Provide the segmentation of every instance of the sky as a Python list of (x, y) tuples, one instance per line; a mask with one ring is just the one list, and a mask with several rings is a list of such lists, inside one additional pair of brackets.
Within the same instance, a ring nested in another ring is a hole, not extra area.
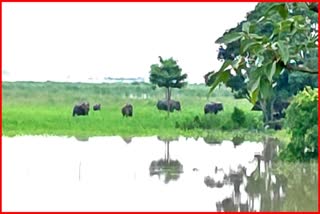
[(188, 74), (188, 83), (203, 83), (205, 74), (213, 70), (217, 70), (221, 64), (217, 59), (217, 51), (219, 47), (215, 42), (225, 31), (236, 26), (240, 22), (244, 20), (247, 12), (252, 11), (257, 3), (240, 2), (236, 3), (216, 2), (204, 3), (57, 3), (2, 3), (2, 75), (3, 81), (55, 81), (88, 82), (88, 77), (93, 81), (100, 81), (105, 77), (124, 78), (142, 77), (149, 82), (150, 65), (159, 63), (158, 55), (165, 59), (171, 57), (177, 61), (183, 72)]

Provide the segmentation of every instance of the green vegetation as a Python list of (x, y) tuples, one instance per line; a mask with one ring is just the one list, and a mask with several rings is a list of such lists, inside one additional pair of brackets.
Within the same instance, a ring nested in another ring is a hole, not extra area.
[[(224, 60), (224, 65), (216, 72), (212, 71), (206, 75), (206, 81), (208, 85), (212, 86), (212, 90), (222, 81), (235, 92), (235, 97), (245, 98), (252, 102), (259, 101), (259, 104), (264, 113), (264, 122), (267, 124), (278, 118), (274, 118), (275, 106), (283, 100), (287, 100), (307, 85), (317, 87), (318, 48), (316, 43), (318, 38), (316, 24), (318, 21), (318, 14), (313, 10), (315, 5), (303, 3), (299, 4), (293, 3), (259, 3), (253, 12), (248, 13), (247, 20), (242, 22), (236, 27), (229, 30), (215, 42), (226, 44), (225, 50), (221, 45), (217, 59)], [(231, 70), (236, 70), (236, 76), (231, 75)]]
[(303, 161), (313, 159), (318, 157), (318, 90), (311, 90), (310, 88), (306, 88), (306, 89), (298, 94), (293, 100), (287, 111), (287, 117), (286, 122), (289, 129), (292, 134), (291, 141), (288, 145), (285, 150), (281, 152), (282, 157), (288, 160), (293, 161), (297, 159)]
[[(308, 160), (312, 158), (317, 158), (317, 108), (318, 92), (313, 92), (307, 96), (305, 91), (293, 99), (293, 97), (307, 86), (318, 88), (317, 76), (318, 72), (318, 3), (258, 3), (254, 11), (247, 14), (247, 19), (217, 39), (216, 43), (225, 45), (226, 49), (221, 46), (219, 50), (218, 59), (225, 61), (219, 70), (210, 72), (205, 77), (206, 86), (210, 86), (211, 97), (206, 97), (208, 89), (203, 85), (190, 85), (183, 90), (177, 90), (186, 85), (187, 74), (181, 74), (181, 69), (172, 58), (164, 60), (160, 57), (160, 65), (156, 64), (151, 65), (150, 80), (154, 85), (145, 83), (121, 84), (89, 84), (45, 83), (3, 83), (3, 135), (32, 134), (74, 135), (79, 136), (110, 135), (132, 136), (157, 135), (173, 137), (179, 135), (196, 137), (201, 136), (208, 139), (212, 136), (223, 136), (224, 139), (236, 137), (241, 140), (244, 133), (266, 133), (264, 127), (270, 127), (276, 129), (281, 129), (284, 123), (290, 130), (292, 141), (285, 150), (286, 154), (281, 156), (289, 160)], [(164, 116), (166, 113), (158, 111), (155, 106), (158, 100), (162, 100), (162, 90), (154, 90), (158, 87), (164, 87), (169, 110), (170, 106), (171, 93), (174, 92), (176, 100), (180, 101), (182, 108), (182, 112), (175, 112), (170, 119)], [(90, 111), (89, 117), (71, 117), (71, 111), (74, 104), (88, 100), (91, 104), (102, 103), (102, 111), (96, 112)], [(204, 115), (203, 106), (210, 101), (222, 102), (225, 110), (215, 115)], [(124, 103), (131, 103), (134, 107), (134, 118), (121, 118), (120, 110)], [(291, 102), (293, 106), (288, 109), (289, 117), (285, 120), (285, 110)], [(253, 104), (264, 113), (250, 111)], [(275, 133), (288, 138), (284, 131)], [(244, 98), (250, 101), (233, 99), (232, 92), (235, 98)], [(231, 92), (225, 88), (230, 87)], [(220, 87), (223, 82), (225, 87)]]
[[(284, 131), (278, 132), (262, 130), (261, 122), (261, 112), (250, 111), (253, 105), (243, 100), (235, 100), (230, 91), (223, 87), (216, 90), (209, 99), (222, 102), (225, 110), (215, 115), (204, 115), (203, 108), (207, 101), (207, 87), (202, 84), (198, 85), (190, 84), (183, 90), (173, 89), (177, 100), (181, 102), (182, 108), (181, 112), (175, 112), (167, 119), (166, 112), (157, 110), (156, 102), (163, 97), (163, 89), (152, 90), (153, 85), (144, 83), (120, 84), (97, 84), (75, 83), (61, 83), (47, 82), (43, 83), (27, 82), (4, 82), (2, 86), (3, 100), (3, 109), (2, 118), (3, 135), (7, 136), (22, 135), (62, 135), (83, 137), (92, 136), (104, 136), (119, 135), (124, 137), (157, 135), (164, 136), (172, 136), (203, 137), (221, 139), (232, 139), (235, 135), (246, 136), (246, 139), (259, 140), (262, 135), (278, 135), (283, 139), (289, 140)], [(90, 109), (89, 116), (80, 116), (72, 117), (73, 106), (82, 101), (89, 101), (92, 107), (94, 103), (101, 103), (102, 107), (101, 111), (94, 111)], [(247, 121), (241, 129), (234, 130), (235, 125), (230, 118), (235, 105), (245, 111)], [(205, 129), (199, 126), (192, 129), (187, 129), (178, 126), (192, 120), (196, 117), (200, 118), (210, 125)], [(130, 118), (122, 118), (121, 107), (128, 102), (134, 105), (134, 116)], [(261, 135), (257, 135), (257, 131), (262, 131)]]
[(233, 52), (230, 54), (226, 52), (220, 54), (219, 58), (225, 60), (219, 71), (208, 74), (207, 78), (213, 90), (220, 82), (226, 83), (231, 78), (231, 70), (235, 70), (240, 76), (245, 72), (249, 82), (247, 85), (248, 95), (252, 102), (269, 99), (272, 97), (274, 84), (281, 74), (284, 69), (290, 72), (298, 71), (303, 73), (318, 74), (317, 64), (318, 36), (317, 24), (318, 20), (318, 12), (313, 10), (315, 5), (318, 7), (317, 3), (308, 4), (304, 3), (299, 4), (295, 3), (261, 3), (256, 6), (255, 10), (248, 15), (246, 21), (241, 23), (236, 29), (232, 29), (226, 33), (215, 42), (218, 43), (232, 46)]
[[(225, 45), (226, 49), (220, 45), (218, 59), (225, 61), (218, 71), (211, 71), (205, 75), (205, 81), (212, 91), (222, 83), (231, 88), (237, 98), (246, 98), (252, 103), (257, 105), (263, 112), (263, 120), (264, 124), (277, 129), (282, 126), (286, 108), (295, 94), (307, 86), (318, 89), (318, 3), (258, 3), (254, 11), (247, 14), (246, 20), (242, 22), (236, 27), (225, 32), (223, 36), (217, 39), (216, 43)], [(292, 116), (287, 119), (286, 123), (292, 134), (292, 140), (282, 157), (288, 160), (307, 160), (318, 157), (317, 146), (317, 112), (317, 107), (314, 103), (318, 98), (318, 93), (314, 93), (312, 102), (307, 95), (301, 95), (301, 98), (294, 98), (293, 104), (298, 99), (305, 99), (305, 106), (299, 104), (291, 108), (289, 107)], [(313, 117), (311, 124), (307, 125), (305, 119)], [(300, 117), (295, 115), (304, 115)]]
[(243, 111), (240, 109), (236, 107), (234, 107), (234, 110), (231, 116), (232, 121), (238, 125), (239, 127), (243, 126), (244, 123), (246, 119), (244, 111)]
[(151, 65), (150, 78), (150, 82), (157, 85), (157, 86), (166, 88), (167, 111), (169, 116), (170, 111), (171, 107), (170, 106), (171, 94), (172, 88), (177, 88), (179, 89), (183, 87), (187, 84), (187, 82), (183, 82), (187, 79), (187, 74), (181, 74), (182, 70), (177, 64), (177, 62), (171, 58), (165, 60), (164, 61), (160, 55), (159, 58), (161, 65), (155, 64)]

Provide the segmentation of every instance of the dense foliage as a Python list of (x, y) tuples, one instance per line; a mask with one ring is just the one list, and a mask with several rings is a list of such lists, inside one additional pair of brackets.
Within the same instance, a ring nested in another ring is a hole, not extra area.
[[(317, 3), (261, 3), (256, 6), (255, 10), (247, 14), (247, 20), (242, 22), (235, 28), (229, 30), (220, 38), (216, 42), (225, 44), (227, 48), (220, 47), (218, 57), (218, 59), (225, 60), (218, 72), (213, 71), (208, 73), (205, 77), (206, 83), (211, 86), (212, 91), (221, 81), (236, 92), (235, 96), (239, 98), (246, 98), (253, 103), (259, 102), (264, 114), (264, 121), (267, 123), (274, 120), (273, 116), (274, 112), (274, 104), (291, 96), (306, 85), (317, 86), (318, 60), (318, 32), (317, 21), (318, 23)], [(307, 75), (296, 76), (291, 77), (292, 71), (299, 71)], [(297, 86), (296, 88), (288, 86), (291, 84)], [(311, 73), (315, 77), (309, 77)], [(294, 81), (298, 81), (297, 85)]]
[(286, 112), (287, 116), (286, 120), (286, 124), (292, 134), (291, 141), (287, 147), (282, 153), (282, 158), (292, 161), (297, 159), (303, 161), (313, 159), (318, 157), (318, 89), (311, 90), (310, 88), (306, 88), (306, 89), (298, 94), (293, 100), (291, 104), (288, 108)]
[[(318, 3), (259, 3), (253, 12), (249, 13), (246, 20), (217, 39), (216, 43), (226, 45), (226, 48), (220, 46), (218, 58), (225, 61), (218, 71), (209, 72), (205, 77), (206, 84), (210, 86), (212, 92), (221, 82), (236, 92), (235, 97), (246, 98), (259, 107), (263, 111), (265, 125), (271, 125), (276, 129), (280, 129), (282, 124), (281, 118), (285, 115), (283, 108), (290, 102), (290, 98), (306, 86), (318, 87), (317, 77), (318, 71)], [(298, 99), (305, 99), (305, 106), (300, 104), (291, 108), (288, 112), (291, 116), (286, 123), (292, 134), (292, 141), (285, 150), (287, 154), (282, 156), (289, 160), (307, 160), (318, 157), (317, 146), (317, 114), (313, 111), (317, 111), (314, 101), (308, 100), (307, 91), (294, 99), (293, 104)], [(311, 99), (317, 99), (318, 94), (314, 93)], [(276, 112), (277, 106), (283, 106)], [(304, 120), (312, 117), (313, 121)], [(301, 121), (299, 116), (301, 113)], [(296, 115), (297, 119), (293, 119)]]
[(239, 127), (243, 125), (245, 121), (246, 118), (245, 115), (244, 111), (243, 111), (240, 109), (236, 107), (234, 107), (234, 110), (231, 116), (232, 121), (238, 125)]

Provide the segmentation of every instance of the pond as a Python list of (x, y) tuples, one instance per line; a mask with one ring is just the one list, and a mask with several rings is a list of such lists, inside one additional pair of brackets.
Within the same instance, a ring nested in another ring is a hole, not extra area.
[(20, 136), (18, 137), (2, 137), (2, 165), (3, 169), (2, 184), (2, 198), (3, 211), (302, 211), (316, 211), (318, 203), (318, 163), (294, 164), (275, 162), (279, 149), (278, 141), (272, 138), (267, 138), (262, 142), (240, 142), (224, 141), (220, 142), (201, 138), (196, 139), (180, 137), (176, 139), (166, 140), (159, 137), (136, 137), (132, 138), (110, 137), (94, 137), (85, 139), (70, 137)]

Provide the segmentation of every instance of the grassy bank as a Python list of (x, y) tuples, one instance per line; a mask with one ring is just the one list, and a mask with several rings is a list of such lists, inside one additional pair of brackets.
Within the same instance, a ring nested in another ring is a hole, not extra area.
[[(164, 90), (145, 83), (120, 84), (122, 83), (110, 84), (60, 83), (48, 82), (44, 83), (26, 82), (19, 82), (11, 83), (5, 81), (2, 85), (3, 104), (2, 115), (3, 136), (26, 135), (36, 135), (99, 136), (105, 136), (118, 135), (126, 137), (135, 136), (148, 136), (153, 135), (168, 136), (211, 137), (221, 139), (230, 139), (234, 136), (244, 136), (251, 139), (257, 139), (264, 135), (273, 135), (288, 138), (286, 132), (263, 131), (261, 120), (261, 112), (250, 111), (252, 104), (245, 100), (235, 100), (230, 91), (224, 88), (217, 89), (208, 99), (207, 94), (208, 88), (203, 85), (189, 85), (185, 88), (180, 90), (176, 89), (172, 92), (173, 99), (181, 101), (182, 112), (175, 112), (168, 118), (166, 112), (156, 110), (156, 101), (164, 98)], [(92, 107), (94, 103), (101, 103), (103, 110), (95, 112), (90, 109), (89, 116), (71, 117), (73, 106), (82, 101), (89, 101)], [(203, 106), (209, 101), (221, 101), (225, 110), (216, 115), (204, 115)], [(240, 127), (235, 127), (231, 119), (231, 115), (235, 106), (245, 112), (246, 122)], [(123, 118), (120, 109), (126, 102), (134, 105), (134, 116), (130, 118)], [(188, 128), (188, 124), (196, 117), (208, 124), (208, 128)]]

